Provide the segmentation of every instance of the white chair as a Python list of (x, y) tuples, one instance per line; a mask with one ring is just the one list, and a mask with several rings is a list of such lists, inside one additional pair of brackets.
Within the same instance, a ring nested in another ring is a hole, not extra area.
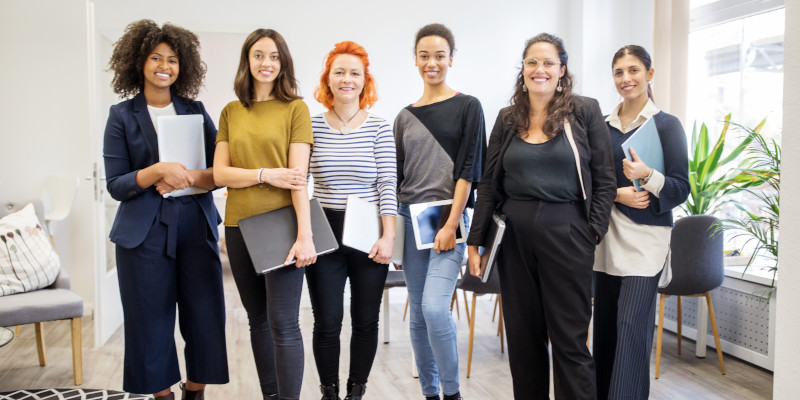
[(44, 179), (45, 195), (47, 208), (44, 216), (48, 231), (52, 233), (51, 222), (63, 220), (69, 215), (75, 199), (80, 181), (78, 177), (49, 176)]

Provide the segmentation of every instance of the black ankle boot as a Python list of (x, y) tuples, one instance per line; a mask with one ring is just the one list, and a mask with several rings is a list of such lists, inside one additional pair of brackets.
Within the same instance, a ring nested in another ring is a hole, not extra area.
[(362, 400), (363, 395), (365, 394), (366, 388), (366, 384), (357, 384), (353, 383), (348, 380), (347, 387), (347, 395), (344, 400)]
[(457, 393), (450, 395), (444, 395), (443, 400), (463, 400), (463, 399), (460, 394), (460, 392), (457, 392)]
[(184, 383), (180, 383), (180, 388), (182, 393), (181, 400), (204, 400), (204, 388), (197, 391), (193, 391), (186, 389)]
[(339, 397), (339, 389), (338, 382), (327, 385), (320, 385), (320, 389), (322, 394), (322, 400), (341, 400)]
[(426, 395), (425, 400), (440, 400), (440, 396), (437, 394), (437, 395), (431, 396), (427, 396)]

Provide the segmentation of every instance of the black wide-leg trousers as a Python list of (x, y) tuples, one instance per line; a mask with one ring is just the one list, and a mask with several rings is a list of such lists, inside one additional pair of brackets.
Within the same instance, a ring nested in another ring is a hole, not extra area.
[(586, 343), (591, 314), (592, 266), (596, 241), (589, 229), (582, 202), (554, 203), (539, 201), (522, 201), (509, 199), (505, 201), (502, 210), (506, 216), (507, 229), (501, 249), (499, 263), (504, 315), (509, 347), (509, 359), (515, 399), (549, 399), (549, 364), (548, 339), (552, 348), (555, 399), (596, 399), (595, 369), (593, 360)]

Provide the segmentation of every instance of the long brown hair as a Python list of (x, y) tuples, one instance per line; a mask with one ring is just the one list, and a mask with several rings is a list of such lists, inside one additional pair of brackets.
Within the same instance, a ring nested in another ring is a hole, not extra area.
[(261, 39), (266, 37), (272, 39), (275, 43), (278, 50), (280, 62), (280, 71), (274, 82), (272, 94), (276, 99), (286, 102), (301, 98), (297, 92), (297, 81), (294, 74), (293, 63), (292, 58), (285, 40), (277, 31), (270, 29), (257, 29), (250, 34), (246, 39), (243, 45), (240, 58), (240, 62), (234, 82), (234, 92), (244, 107), (250, 107), (253, 103), (254, 92), (253, 89), (253, 78), (250, 71), (249, 58), (249, 52), (253, 45)]
[[(546, 107), (546, 116), (543, 126), (543, 132), (549, 138), (553, 138), (562, 128), (564, 119), (573, 111), (573, 78), (567, 69), (568, 56), (561, 39), (553, 34), (541, 33), (527, 41), (522, 54), (523, 60), (530, 46), (542, 42), (552, 44), (557, 50), (561, 64), (565, 71), (564, 75), (560, 78), (561, 92), (557, 91)], [(504, 125), (513, 129), (523, 138), (527, 137), (530, 121), (531, 106), (527, 91), (523, 90), (524, 86), (523, 65), (518, 75), (514, 93), (511, 98), (511, 105), (510, 110), (503, 118)]]

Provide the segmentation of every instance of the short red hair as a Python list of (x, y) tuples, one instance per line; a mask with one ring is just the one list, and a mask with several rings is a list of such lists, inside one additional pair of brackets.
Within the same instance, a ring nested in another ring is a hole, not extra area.
[(360, 96), (359, 107), (362, 109), (370, 108), (378, 100), (374, 81), (369, 71), (369, 60), (366, 50), (360, 45), (352, 41), (344, 41), (335, 44), (334, 49), (329, 52), (326, 58), (325, 68), (320, 78), (320, 86), (315, 89), (314, 98), (329, 110), (333, 110), (334, 104), (333, 96), (329, 86), (329, 76), (333, 62), (338, 55), (347, 54), (354, 55), (360, 59), (364, 67), (364, 86)]

